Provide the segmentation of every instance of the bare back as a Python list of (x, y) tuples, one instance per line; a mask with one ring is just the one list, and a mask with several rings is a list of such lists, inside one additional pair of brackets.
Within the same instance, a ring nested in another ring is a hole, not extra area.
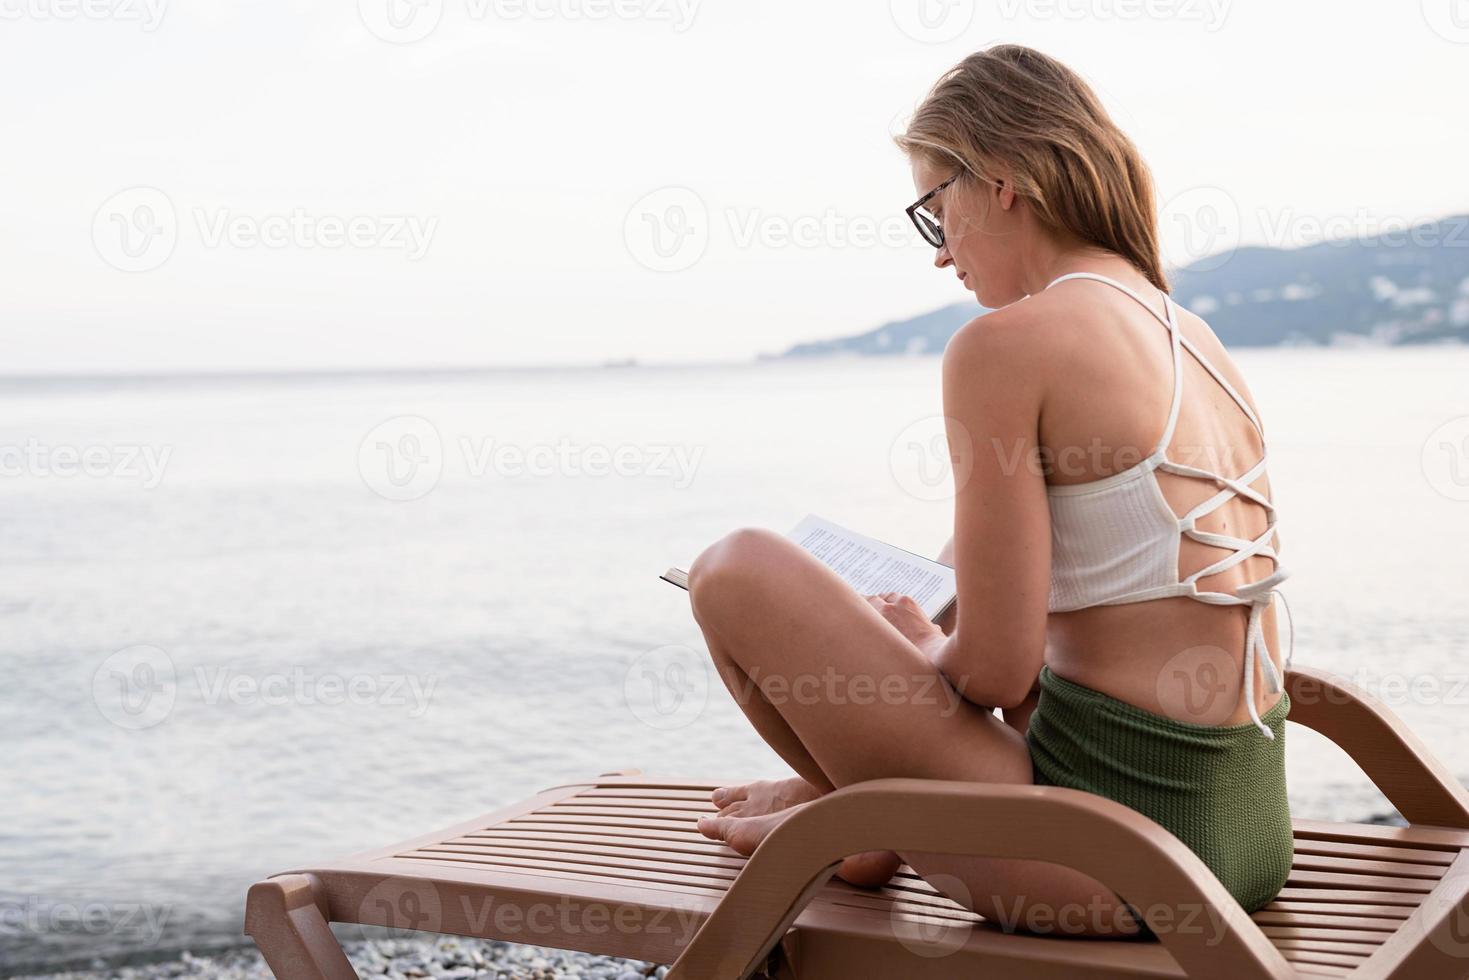
[[(1086, 484), (1126, 471), (1149, 456), (1164, 430), (1173, 391), (1173, 366), (1167, 329), (1130, 298), (1112, 289), (1077, 282), (1068, 289), (1024, 301), (1047, 304), (1055, 371), (1048, 377), (1039, 428), (1048, 487)], [(1151, 711), (1200, 724), (1236, 724), (1248, 721), (1248, 708), (1240, 699), (1241, 650), (1245, 648), (1248, 608), (1211, 606), (1177, 597), (1051, 613), (1046, 624), (1046, 662), (1063, 677)], [(1183, 356), (1182, 404), (1167, 454), (1173, 461), (1237, 478), (1262, 458), (1263, 443), (1252, 422), (1195, 357)], [(1266, 513), (1258, 503), (1237, 497), (1198, 520), (1197, 529), (1251, 540), (1266, 532)], [(1178, 309), (1178, 327), (1254, 410), (1245, 380), (1207, 323)], [(1220, 489), (1212, 482), (1159, 471), (1156, 482), (1169, 509), (1181, 516)], [(1199, 579), (1199, 588), (1227, 593), (1272, 574), (1272, 560), (1256, 555), (1227, 570)], [(1178, 573), (1185, 577), (1216, 562), (1228, 552), (1183, 536), (1178, 549)], [(1280, 663), (1274, 607), (1264, 612), (1263, 627), (1271, 658)], [(1279, 698), (1256, 682), (1256, 709), (1263, 714)], [(1143, 284), (1137, 291), (1162, 312), (1159, 293)], [(1268, 478), (1262, 474), (1252, 488), (1270, 498)]]

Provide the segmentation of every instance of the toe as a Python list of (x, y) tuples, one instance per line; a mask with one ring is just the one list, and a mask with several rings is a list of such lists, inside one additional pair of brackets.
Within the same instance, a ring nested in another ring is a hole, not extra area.
[(724, 807), (733, 802), (747, 798), (749, 790), (748, 785), (719, 787), (711, 795), (711, 801), (717, 806)]
[(722, 841), (726, 840), (726, 833), (731, 819), (722, 817), (700, 816), (697, 821), (697, 828), (700, 833), (707, 838)]

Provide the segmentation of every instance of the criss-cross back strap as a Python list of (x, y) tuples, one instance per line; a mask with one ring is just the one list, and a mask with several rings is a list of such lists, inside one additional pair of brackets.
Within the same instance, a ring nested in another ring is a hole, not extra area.
[[(1281, 693), (1283, 680), (1269, 655), (1262, 623), (1263, 612), (1280, 593), (1276, 587), (1287, 576), (1271, 543), (1277, 522), (1277, 511), (1272, 501), (1251, 486), (1265, 471), (1266, 455), (1238, 478), (1172, 461), (1167, 456), (1181, 410), (1183, 373), (1182, 354), (1186, 349), (1242, 410), (1264, 442), (1263, 428), (1253, 409), (1196, 345), (1183, 336), (1171, 298), (1162, 292), (1164, 313), (1160, 314), (1140, 294), (1117, 280), (1096, 273), (1078, 272), (1057, 277), (1047, 288), (1067, 280), (1088, 279), (1107, 284), (1128, 295), (1163, 324), (1169, 330), (1173, 370), (1173, 391), (1167, 425), (1151, 459), (1155, 467), (1176, 475), (1211, 481), (1222, 489), (1177, 519), (1180, 532), (1195, 541), (1230, 553), (1179, 582), (1184, 595), (1212, 605), (1250, 605), (1244, 662), (1243, 695), (1252, 721), (1265, 736), (1274, 738), (1273, 732), (1262, 722), (1254, 703), (1254, 674), (1258, 662), (1271, 692)], [(1264, 532), (1252, 540), (1197, 529), (1197, 521), (1236, 497), (1250, 500), (1265, 509), (1267, 521)], [(1233, 594), (1199, 590), (1198, 581), (1239, 565), (1254, 556), (1270, 558), (1276, 570), (1265, 579), (1239, 586)], [(1292, 620), (1291, 639), (1286, 658), (1287, 667), (1293, 650), (1294, 636)]]

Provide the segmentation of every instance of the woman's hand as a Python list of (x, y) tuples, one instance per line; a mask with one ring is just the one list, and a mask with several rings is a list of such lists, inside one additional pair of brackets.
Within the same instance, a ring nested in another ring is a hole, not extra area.
[(891, 592), (864, 597), (878, 612), (906, 638), (931, 658), (947, 639), (943, 630), (931, 621), (916, 601), (908, 596)]

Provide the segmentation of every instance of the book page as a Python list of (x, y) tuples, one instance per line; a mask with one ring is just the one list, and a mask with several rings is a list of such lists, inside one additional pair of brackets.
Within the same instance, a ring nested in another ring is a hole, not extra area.
[(867, 537), (813, 515), (808, 515), (786, 535), (829, 567), (862, 596), (894, 592), (912, 597), (931, 619), (935, 619), (955, 598), (957, 586), (953, 568)]

